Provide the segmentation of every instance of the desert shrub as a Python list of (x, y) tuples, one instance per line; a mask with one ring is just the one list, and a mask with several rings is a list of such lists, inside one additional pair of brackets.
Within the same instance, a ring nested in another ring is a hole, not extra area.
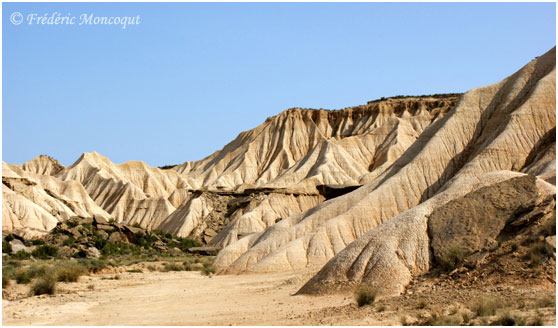
[(427, 304), (425, 300), (424, 299), (420, 299), (417, 305), (417, 309), (422, 309), (426, 308)]
[(139, 223), (135, 223), (131, 226), (133, 227), (143, 229), (143, 228)]
[(45, 243), (46, 242), (40, 239), (35, 239), (31, 241), (32, 245), (38, 246), (39, 245), (44, 245)]
[(58, 248), (54, 246), (46, 245), (42, 245), (32, 252), (33, 257), (43, 259), (48, 259), (56, 256), (58, 252)]
[(92, 291), (95, 290), (95, 285), (94, 284), (90, 284), (88, 285), (87, 286), (88, 290)]
[(488, 316), (493, 315), (495, 314), (497, 309), (502, 307), (502, 304), (495, 298), (489, 298), (485, 297), (477, 300), (472, 304), (471, 309), (471, 310), (479, 316)]
[(25, 250), (21, 250), (17, 252), (16, 253), (11, 255), (11, 258), (14, 259), (20, 260), (25, 259), (29, 259), (31, 256), (31, 254), (27, 252), (23, 251)]
[(70, 266), (65, 266), (59, 267), (56, 271), (56, 280), (60, 282), (77, 282), (79, 279), (79, 277), (85, 274), (85, 268), (81, 266), (77, 265), (72, 265)]
[(176, 247), (185, 252), (190, 248), (195, 247), (200, 247), (201, 245), (200, 243), (192, 239), (179, 237), (176, 237), (176, 242), (173, 241), (170, 245), (172, 247)]
[(460, 245), (456, 244), (452, 244), (446, 251), (443, 255), (441, 259), (441, 264), (443, 269), (447, 271), (451, 271), (460, 266), (463, 262), (468, 253), (466, 249)]
[(11, 234), (9, 234), (5, 236), (4, 239), (7, 242), (13, 241), (16, 238)]
[(373, 288), (369, 286), (362, 286), (357, 290), (356, 295), (356, 300), (359, 307), (372, 304), (375, 300), (378, 294), (377, 288)]
[(552, 247), (547, 243), (543, 241), (536, 241), (530, 248), (527, 254), (527, 258), (531, 267), (535, 267), (541, 264), (542, 261), (549, 257), (553, 256), (553, 251)]
[(539, 299), (537, 302), (538, 307), (544, 308), (547, 307), (555, 307), (556, 305), (556, 301), (555, 297), (551, 296), (550, 294)]
[(492, 324), (493, 325), (506, 326), (522, 326), (526, 324), (526, 322), (524, 318), (518, 316), (514, 316), (509, 313), (510, 312), (506, 311), (497, 318)]
[(127, 270), (128, 273), (143, 273), (143, 271), (138, 269), (130, 269), (132, 270)]
[(33, 296), (34, 295), (40, 295), (47, 294), (51, 295), (55, 294), (56, 288), (56, 280), (54, 276), (52, 275), (49, 275), (39, 278), (31, 285), (29, 294)]
[(213, 265), (209, 263), (205, 263), (202, 268), (201, 273), (208, 276), (212, 274), (215, 274), (216, 270), (216, 269)]
[(455, 315), (446, 316), (444, 315), (439, 315), (435, 313), (426, 321), (426, 325), (433, 326), (457, 326), (461, 324), (461, 321), (459, 317)]
[(27, 284), (31, 281), (32, 277), (30, 273), (27, 269), (20, 269), (16, 271), (14, 277), (15, 279), (17, 284)]
[(3, 273), (2, 278), (2, 289), (3, 289), (9, 286), (10, 282), (9, 278), (5, 275)]
[(516, 242), (512, 242), (511, 245), (511, 251), (514, 252), (518, 250), (519, 248), (519, 244)]
[(148, 249), (152, 247), (152, 245), (157, 239), (154, 234), (149, 233), (145, 234), (142, 232), (136, 232), (138, 233), (134, 234), (134, 240), (135, 238), (137, 244), (142, 247), (146, 249)]
[(173, 271), (183, 271), (185, 270), (185, 266), (183, 264), (173, 263), (165, 263), (162, 271), (166, 272)]
[(72, 246), (75, 241), (75, 238), (72, 236), (70, 236), (64, 240), (62, 244), (64, 245), (62, 246)]
[(93, 259), (78, 259), (78, 264), (85, 268), (88, 272), (92, 273), (96, 273), (107, 267), (107, 262), (103, 260)]
[(10, 242), (4, 241), (2, 243), (2, 253), (10, 254), (12, 252), (12, 248), (10, 244), (8, 243)]
[(70, 228), (74, 228), (74, 227), (78, 226), (79, 222), (78, 221), (74, 219), (71, 219), (66, 221), (66, 225)]

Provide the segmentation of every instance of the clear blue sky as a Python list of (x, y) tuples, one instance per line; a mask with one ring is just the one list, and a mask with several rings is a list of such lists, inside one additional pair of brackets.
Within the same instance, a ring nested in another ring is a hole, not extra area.
[[(2, 158), (5, 162), (19, 164), (41, 154), (47, 154), (70, 166), (83, 152), (97, 151), (117, 163), (139, 159), (155, 166), (200, 159), (221, 148), (241, 132), (261, 124), (265, 119), (291, 107), (336, 109), (359, 104), (384, 96), (460, 92), (499, 81), (556, 45), (555, 3), (430, 4), (326, 3), (232, 4), (228, 3), (138, 4), (77, 4), (3, 3)], [(122, 29), (118, 26), (36, 25), (12, 25), (10, 17), (14, 11), (43, 15), (55, 12), (75, 16), (85, 13), (101, 16), (141, 16), (140, 24)]]

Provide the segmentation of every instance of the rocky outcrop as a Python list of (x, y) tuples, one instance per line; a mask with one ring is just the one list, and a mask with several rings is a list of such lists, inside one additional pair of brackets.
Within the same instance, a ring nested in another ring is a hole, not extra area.
[(52, 176), (34, 174), (23, 170), (16, 166), (3, 163), (2, 168), (3, 195), (2, 200), (2, 231), (15, 231), (22, 235), (28, 236), (41, 235), (55, 227), (58, 222), (63, 221), (75, 216), (91, 217), (95, 215), (108, 218), (108, 214), (93, 201), (80, 183), (76, 181), (62, 181)]
[(57, 174), (64, 169), (64, 166), (60, 164), (57, 160), (46, 155), (41, 155), (19, 166), (23, 170), (36, 174), (43, 175), (49, 175), (53, 176)]
[(546, 135), (555, 128), (555, 48), (536, 59), (502, 82), (472, 90), (464, 94), (455, 108), (426, 128), (418, 138), (393, 164), (362, 187), (350, 193), (322, 203), (308, 211), (286, 218), (255, 236), (250, 236), (226, 247), (217, 257), (215, 263), (221, 271), (226, 273), (245, 272), (265, 272), (316, 267), (320, 267), (354, 241), (366, 233), (402, 213), (409, 210), (447, 188), (460, 185), (485, 173), (501, 170), (520, 171), (528, 162)]
[(412, 278), (428, 271), (435, 263), (444, 261), (450, 247), (458, 246), (469, 255), (494, 247), (495, 239), (507, 225), (536, 207), (544, 204), (556, 194), (553, 186), (532, 176), (508, 171), (497, 171), (484, 174), (477, 178), (472, 178), (458, 185), (454, 185), (417, 206), (397, 216), (365, 234), (352, 243), (331, 260), (309, 281), (302, 287), (299, 293), (308, 294), (320, 294), (355, 288), (361, 284), (369, 285), (379, 290), (382, 295), (400, 294)]

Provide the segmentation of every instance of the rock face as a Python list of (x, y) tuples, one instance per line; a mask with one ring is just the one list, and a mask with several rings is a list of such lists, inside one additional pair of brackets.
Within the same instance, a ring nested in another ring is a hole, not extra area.
[(464, 94), (455, 108), (428, 126), (416, 140), (394, 163), (365, 185), (350, 193), (322, 203), (308, 211), (286, 218), (262, 232), (238, 241), (223, 249), (214, 262), (221, 271), (226, 273), (249, 272), (268, 272), (295, 269), (320, 267), (354, 241), (366, 233), (402, 213), (409, 210), (447, 188), (460, 185), (485, 173), (501, 170), (516, 171), (540, 165), (534, 163), (538, 156), (533, 156), (544, 142), (545, 137), (555, 129), (555, 49), (532, 61), (516, 73), (501, 82), (485, 87), (472, 90)]
[(41, 155), (19, 166), (23, 170), (36, 174), (45, 175), (50, 175), (54, 176), (62, 170), (64, 169), (64, 166), (60, 164), (57, 160), (46, 155)]
[(534, 176), (527, 175), (507, 180), (503, 182), (481, 188), (462, 197), (453, 200), (435, 209), (429, 217), (428, 228), (432, 250), (436, 260), (441, 263), (452, 245), (459, 245), (468, 253), (473, 253), (485, 249), (490, 249), (495, 243), (497, 246), (496, 238), (507, 224), (511, 223), (521, 213), (533, 208), (541, 201)]
[(198, 162), (187, 162), (172, 169), (195, 179), (194, 185), (202, 185), (208, 189), (223, 190), (242, 190), (246, 188), (285, 188), (300, 192), (313, 193), (317, 185), (360, 185), (362, 180), (371, 172), (380, 170), (388, 166), (403, 153), (433, 120), (442, 116), (453, 107), (458, 99), (457, 95), (435, 98), (431, 97), (417, 98), (390, 99), (337, 111), (290, 109), (276, 116), (267, 119), (265, 123), (252, 130), (241, 133), (236, 139), (214, 154)]
[(66, 220), (74, 216), (90, 217), (95, 215), (108, 218), (109, 214), (107, 213), (93, 201), (80, 183), (76, 181), (62, 181), (52, 176), (34, 174), (23, 170), (16, 166), (3, 163), (2, 168), (3, 195), (2, 202), (2, 231), (14, 231), (26, 236), (40, 235), (54, 228), (59, 221)]
[[(352, 243), (326, 264), (319, 273), (303, 286), (299, 292), (305, 294), (322, 294), (355, 287), (362, 283), (376, 287), (385, 295), (401, 293), (413, 277), (428, 271), (433, 261), (442, 262), (452, 244), (460, 246), (470, 254), (489, 248), (506, 225), (537, 206), (551, 200), (555, 193), (554, 186), (532, 176), (508, 171), (494, 171), (450, 187), (417, 206), (397, 216), (365, 234)], [(484, 196), (490, 200), (483, 201)]]

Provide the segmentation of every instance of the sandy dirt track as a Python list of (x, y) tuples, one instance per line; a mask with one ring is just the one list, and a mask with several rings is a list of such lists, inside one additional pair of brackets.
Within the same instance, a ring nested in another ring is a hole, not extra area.
[[(313, 318), (307, 314), (314, 310), (319, 310), (346, 305), (354, 301), (350, 295), (341, 295), (317, 297), (305, 296), (292, 296), (306, 280), (293, 273), (246, 275), (234, 275), (207, 277), (195, 272), (164, 272), (130, 273), (119, 273), (120, 280), (113, 280), (114, 274), (83, 277), (76, 283), (59, 283), (59, 295), (51, 296), (38, 296), (7, 301), (3, 299), (3, 325), (304, 325), (321, 325), (321, 318)], [(9, 287), (24, 290), (23, 284)], [(90, 284), (95, 285), (95, 291), (87, 290)], [(374, 324), (366, 320), (360, 324)]]

